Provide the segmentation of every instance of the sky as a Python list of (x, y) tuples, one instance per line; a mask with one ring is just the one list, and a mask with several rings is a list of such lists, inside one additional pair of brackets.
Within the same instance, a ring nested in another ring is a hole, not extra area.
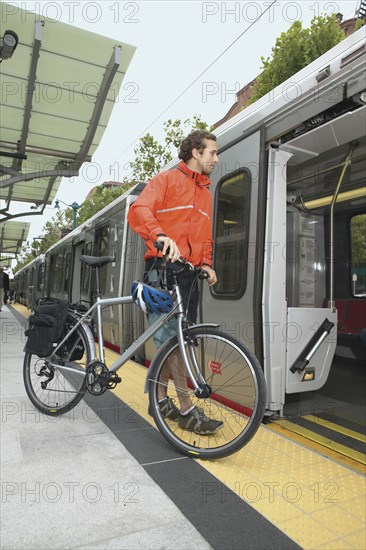
[[(236, 92), (260, 73), (261, 56), (268, 57), (277, 37), (288, 29), (295, 20), (301, 20), (306, 28), (314, 16), (321, 14), (342, 13), (345, 19), (353, 17), (359, 0), (335, 1), (298, 0), (294, 1), (278, 0), (270, 7), (273, 0), (259, 1), (140, 1), (68, 1), (64, 2), (42, 1), (27, 1), (15, 2), (7, 0), (12, 5), (136, 46), (136, 51), (126, 75), (104, 136), (93, 158), (93, 166), (83, 165), (80, 175), (71, 182), (64, 177), (56, 197), (69, 205), (74, 201), (81, 204), (92, 187), (105, 181), (120, 180), (129, 172), (128, 163), (134, 160), (134, 150), (140, 138), (148, 131), (158, 139), (163, 139), (163, 123), (168, 119), (186, 119), (198, 115), (210, 125), (224, 116), (236, 100)], [(43, 216), (23, 217), (18, 219), (31, 222), (29, 241), (41, 234), (43, 225), (57, 212), (53, 205), (46, 207)]]

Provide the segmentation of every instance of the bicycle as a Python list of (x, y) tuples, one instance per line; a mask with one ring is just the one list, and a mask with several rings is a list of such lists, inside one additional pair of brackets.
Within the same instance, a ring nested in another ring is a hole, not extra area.
[[(102, 325), (102, 308), (106, 306), (132, 304), (134, 300), (133, 295), (103, 299), (99, 289), (99, 268), (115, 260), (111, 257), (81, 256), (82, 260), (96, 271), (96, 301), (86, 312), (80, 311), (73, 305), (69, 309), (66, 324), (65, 335), (49, 357), (43, 359), (26, 352), (23, 369), (25, 387), (30, 400), (42, 413), (55, 416), (66, 413), (80, 402), (86, 391), (94, 395), (101, 395), (108, 389), (113, 389), (121, 380), (116, 372), (169, 320), (176, 317), (176, 335), (169, 339), (157, 352), (147, 372), (145, 389), (149, 394), (151, 413), (158, 428), (167, 441), (184, 454), (196, 458), (209, 459), (223, 457), (235, 452), (247, 444), (257, 431), (263, 418), (266, 392), (263, 371), (258, 361), (245, 345), (233, 336), (222, 331), (217, 324), (207, 323), (188, 326), (177, 275), (173, 274), (173, 307), (168, 313), (161, 315), (108, 369), (105, 364)], [(171, 399), (177, 398), (177, 390), (171, 376), (166, 378), (166, 365), (178, 351), (187, 381), (187, 386), (178, 390), (187, 392), (195, 405), (211, 418), (222, 421), (223, 425), (215, 434), (202, 435), (179, 428), (178, 423), (164, 416), (159, 405), (159, 387), (163, 385)], [(193, 270), (198, 278), (204, 278), (206, 272), (183, 260), (185, 269)], [(97, 318), (98, 358), (91, 324), (95, 313)]]

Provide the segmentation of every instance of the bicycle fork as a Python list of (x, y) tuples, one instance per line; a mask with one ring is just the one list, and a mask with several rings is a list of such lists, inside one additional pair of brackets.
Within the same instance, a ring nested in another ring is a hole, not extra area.
[[(178, 309), (179, 315), (177, 319), (177, 335), (181, 358), (185, 369), (193, 386), (196, 397), (201, 398), (206, 398), (210, 396), (212, 392), (211, 388), (207, 383), (197, 362), (196, 355), (193, 348), (198, 345), (190, 336), (189, 328), (184, 336), (183, 329), (184, 310), (183, 305), (182, 298), (179, 286), (177, 285), (175, 289), (177, 296)], [(186, 348), (188, 348), (188, 352), (187, 354)]]

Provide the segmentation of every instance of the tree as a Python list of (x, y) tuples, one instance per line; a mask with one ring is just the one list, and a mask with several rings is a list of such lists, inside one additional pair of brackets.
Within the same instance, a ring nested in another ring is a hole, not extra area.
[(89, 198), (84, 201), (77, 213), (77, 224), (80, 225), (86, 221), (129, 189), (130, 183), (126, 182), (125, 185), (116, 187), (112, 189), (106, 187), (102, 185), (97, 186)]
[(34, 256), (31, 245), (27, 242), (22, 246), (20, 253), (17, 257), (17, 263), (15, 267), (13, 269), (13, 273), (15, 273), (21, 269), (23, 267), (32, 261), (37, 256)]
[(334, 15), (316, 17), (312, 20), (310, 28), (303, 29), (301, 21), (295, 21), (288, 31), (282, 33), (276, 40), (275, 46), (273, 47), (271, 56), (266, 59), (261, 56), (262, 66), (262, 72), (257, 78), (253, 88), (253, 93), (247, 105), (249, 105), (256, 101), (306, 66), (345, 38), (345, 36), (338, 23)]

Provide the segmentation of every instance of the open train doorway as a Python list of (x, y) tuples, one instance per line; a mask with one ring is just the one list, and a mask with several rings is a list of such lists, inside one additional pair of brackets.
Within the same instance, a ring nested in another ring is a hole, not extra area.
[[(280, 146), (293, 154), (287, 166), (287, 264), (286, 293), (289, 307), (322, 308), (334, 308), (338, 316), (333, 337), (336, 344), (334, 357), (325, 383), (315, 391), (310, 387), (311, 377), (304, 384), (304, 390), (293, 391), (287, 386), (282, 418), (284, 427), (330, 450), (334, 450), (361, 462), (366, 449), (365, 431), (366, 397), (365, 389), (366, 375), (365, 365), (366, 347), (364, 339), (366, 324), (366, 293), (365, 286), (366, 252), (365, 239), (366, 209), (365, 181), (366, 171), (366, 140), (364, 136), (365, 106), (354, 112), (349, 113)], [(308, 384), (311, 391), (305, 391)], [(315, 363), (314, 372), (318, 369)]]

